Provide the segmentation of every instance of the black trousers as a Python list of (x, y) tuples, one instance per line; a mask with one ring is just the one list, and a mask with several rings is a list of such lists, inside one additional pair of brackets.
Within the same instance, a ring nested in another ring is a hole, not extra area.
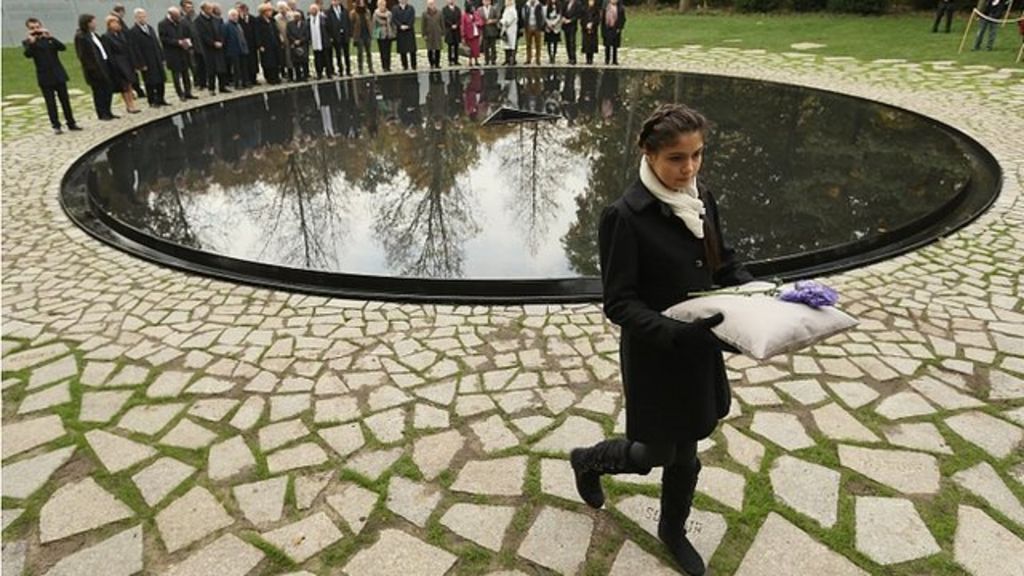
[(605, 64), (618, 64), (617, 56), (618, 46), (613, 46), (605, 45)]
[(172, 78), (175, 90), (179, 98), (183, 100), (188, 96), (192, 96), (192, 80), (188, 68), (181, 70), (171, 70)]
[(148, 104), (151, 106), (159, 104), (165, 104), (165, 87), (163, 82), (157, 83), (150, 83), (146, 82), (145, 86)]
[(400, 52), (400, 57), (403, 69), (404, 70), (408, 70), (410, 66), (415, 71), (417, 66), (417, 61), (416, 52)]
[(547, 42), (547, 50), (549, 58), (549, 61), (552, 65), (555, 61), (558, 47), (558, 42), (557, 41), (553, 42)]
[(497, 46), (498, 38), (496, 37), (489, 38), (485, 36), (482, 39), (482, 51), (484, 55), (485, 64), (490, 64), (492, 65), (497, 63)]
[(112, 88), (109, 84), (99, 84), (101, 85), (91, 86), (94, 105), (98, 118), (104, 119), (113, 117), (112, 108), (113, 93)]
[(337, 65), (337, 69), (339, 76), (344, 74), (350, 76), (351, 71), (350, 44), (347, 40), (339, 43), (333, 43), (332, 47), (334, 54), (334, 59)]
[(378, 47), (380, 55), (381, 64), (381, 68), (386, 72), (390, 71), (391, 67), (391, 49), (392, 39), (378, 39)]
[(459, 44), (455, 43), (456, 44), (448, 43), (448, 63), (456, 66), (459, 62)]
[(574, 64), (576, 63), (577, 51), (577, 39), (576, 26), (570, 27), (563, 27), (566, 45), (567, 58), (569, 63)]
[(251, 84), (250, 79), (250, 73), (248, 68), (249, 60), (248, 55), (236, 55), (228, 58), (229, 66), (229, 74), (232, 82), (235, 88), (247, 87)]
[(280, 67), (277, 62), (277, 58), (264, 55), (261, 60), (261, 64), (262, 66), (264, 79), (270, 84), (276, 84), (280, 83)]
[(57, 105), (58, 98), (68, 127), (77, 125), (73, 115), (66, 83), (61, 83), (53, 86), (40, 86), (46, 105), (47, 111), (52, 127), (56, 129), (61, 127), (58, 114)]
[(429, 66), (432, 68), (440, 68), (441, 54), (441, 50), (428, 50), (427, 53)]
[(331, 65), (331, 55), (329, 50), (322, 50), (318, 51), (314, 50), (313, 54), (315, 75), (318, 80), (322, 78), (324, 74), (331, 76), (333, 76), (333, 68)]
[(196, 51), (194, 54), (194, 65), (193, 69), (194, 73), (195, 83), (199, 88), (206, 88), (207, 84), (207, 80), (206, 63), (202, 53)]
[(951, 2), (948, 3), (940, 1), (937, 8), (935, 20), (933, 26), (932, 32), (937, 32), (940, 22), (944, 15), (946, 20), (945, 25), (945, 32), (950, 32), (952, 18), (955, 11), (955, 5)]

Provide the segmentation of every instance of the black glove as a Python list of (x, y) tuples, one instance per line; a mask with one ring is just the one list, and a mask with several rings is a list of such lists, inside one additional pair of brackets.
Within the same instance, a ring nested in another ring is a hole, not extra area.
[(680, 322), (674, 340), (675, 345), (681, 347), (686, 347), (698, 345), (705, 345), (712, 343), (718, 344), (718, 340), (711, 331), (712, 328), (720, 324), (724, 321), (724, 317), (720, 312), (708, 317), (701, 318), (691, 322)]

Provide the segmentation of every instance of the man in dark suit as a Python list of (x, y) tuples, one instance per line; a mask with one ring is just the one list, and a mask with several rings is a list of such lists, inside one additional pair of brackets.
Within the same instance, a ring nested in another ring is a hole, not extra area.
[(189, 51), (190, 65), (196, 86), (202, 89), (206, 89), (206, 80), (207, 76), (206, 67), (203, 50), (199, 42), (199, 38), (198, 31), (196, 27), (198, 16), (195, 10), (193, 0), (180, 0), (180, 7), (183, 22), (189, 30), (189, 37), (193, 43), (193, 48)]
[(399, 4), (392, 8), (393, 21), (397, 32), (397, 50), (401, 59), (403, 70), (408, 70), (411, 64), (412, 70), (416, 70), (416, 58), (417, 42), (415, 32), (415, 22), (416, 12), (414, 7), (408, 4), (407, 0), (399, 0)]
[(33, 59), (36, 70), (37, 80), (45, 100), (48, 115), (55, 134), (62, 134), (56, 103), (56, 99), (60, 100), (61, 107), (69, 130), (80, 130), (74, 118), (67, 89), (68, 76), (59, 58), (59, 52), (66, 50), (65, 45), (44, 28), (38, 18), (29, 18), (25, 25), (28, 30), (27, 37), (22, 43), (25, 57)]
[(340, 0), (332, 0), (330, 8), (326, 11), (328, 29), (339, 75), (351, 76), (350, 45), (352, 34), (352, 27), (349, 12)]
[(173, 6), (168, 9), (167, 17), (158, 24), (158, 32), (167, 68), (171, 70), (175, 90), (181, 100), (196, 99), (192, 92), (191, 66), (190, 55), (193, 44), (189, 28), (183, 20), (182, 14), (179, 8)]
[(566, 42), (566, 50), (569, 63), (573, 65), (577, 63), (576, 57), (577, 49), (577, 35), (578, 25), (584, 13), (584, 0), (566, 0), (564, 7), (562, 29), (564, 33)]
[(164, 92), (166, 77), (164, 66), (164, 57), (160, 39), (157, 32), (148, 24), (146, 10), (137, 7), (134, 11), (135, 24), (128, 32), (129, 44), (132, 55), (133, 66), (141, 74), (146, 90), (150, 107), (159, 107), (168, 105), (165, 99)]
[(249, 48), (249, 52), (247, 56), (248, 62), (247, 70), (248, 76), (247, 81), (250, 86), (260, 84), (257, 80), (257, 76), (259, 68), (259, 56), (255, 17), (250, 14), (248, 6), (244, 2), (239, 2), (235, 5), (239, 15), (238, 23), (242, 30), (245, 38), (246, 44)]
[[(120, 3), (115, 3), (110, 14), (117, 17), (120, 23), (122, 32), (124, 31), (129, 42), (129, 50), (132, 50), (130, 45), (131, 39), (127, 33), (130, 29), (125, 20), (126, 13), (126, 9), (124, 5)], [(133, 72), (132, 84), (132, 88), (138, 98), (143, 98), (148, 96), (140, 84), (138, 74)]]
[(215, 20), (212, 3), (204, 2), (200, 6), (200, 14), (195, 22), (199, 42), (205, 63), (207, 76), (206, 81), (206, 86), (212, 94), (216, 92), (219, 81), (221, 94), (231, 92), (226, 83), (226, 65), (224, 53), (224, 40), (221, 27)]

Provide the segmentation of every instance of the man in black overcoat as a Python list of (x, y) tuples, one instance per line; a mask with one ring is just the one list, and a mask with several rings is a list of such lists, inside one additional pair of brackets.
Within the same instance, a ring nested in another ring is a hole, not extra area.
[(458, 49), (461, 39), (461, 10), (456, 4), (455, 0), (447, 0), (446, 4), (442, 9), (442, 20), (445, 32), (445, 41), (448, 47), (448, 61), (449, 65), (459, 65), (459, 54)]
[(41, 20), (34, 18), (30, 18), (26, 21), (27, 37), (22, 43), (25, 57), (32, 59), (36, 70), (37, 82), (42, 92), (51, 124), (55, 133), (60, 134), (62, 130), (58, 114), (56, 101), (59, 100), (69, 130), (80, 130), (74, 118), (67, 89), (68, 76), (60, 60), (58, 53), (66, 50), (65, 45), (42, 26)]
[(566, 0), (564, 5), (562, 29), (566, 40), (566, 50), (569, 63), (574, 65), (578, 62), (576, 58), (577, 52), (577, 32), (579, 23), (584, 13), (584, 6), (585, 0)]
[(247, 4), (238, 1), (235, 6), (239, 14), (238, 23), (242, 30), (245, 38), (246, 44), (249, 48), (248, 55), (242, 56), (248, 60), (248, 64), (246, 71), (248, 75), (247, 80), (248, 84), (252, 86), (259, 84), (257, 77), (259, 69), (259, 58), (257, 46), (258, 46), (256, 30), (256, 17), (250, 14)]
[(190, 53), (193, 43), (190, 30), (184, 21), (180, 9), (172, 6), (168, 10), (167, 15), (158, 25), (158, 31), (167, 68), (170, 70), (177, 95), (183, 101), (196, 98), (192, 93), (192, 86)]
[(193, 46), (189, 53), (191, 71), (192, 71), (195, 85), (202, 89), (206, 89), (206, 80), (207, 76), (205, 59), (201, 43), (199, 41), (198, 29), (196, 27), (198, 16), (195, 10), (193, 0), (180, 0), (180, 6), (183, 22), (189, 30), (189, 36), (193, 42)]
[[(326, 9), (327, 25), (331, 44), (339, 75), (351, 76), (350, 45), (352, 34), (352, 26), (349, 14), (341, 0), (332, 0), (330, 8)], [(327, 62), (330, 66), (330, 58)]]
[(392, 8), (393, 21), (397, 31), (397, 50), (400, 56), (403, 70), (416, 69), (416, 56), (417, 42), (415, 32), (415, 19), (416, 15), (415, 8), (405, 0), (400, 0), (398, 5)]
[(227, 93), (232, 91), (226, 86), (226, 62), (224, 54), (224, 40), (221, 27), (214, 19), (219, 17), (214, 16), (212, 3), (204, 2), (200, 5), (200, 14), (195, 23), (207, 73), (206, 84), (212, 95), (216, 90), (219, 81), (220, 93)]
[(144, 9), (139, 8), (134, 11), (135, 24), (128, 32), (129, 43), (134, 68), (140, 73), (146, 88), (147, 99), (150, 107), (159, 107), (168, 105), (164, 96), (166, 77), (164, 66), (164, 57), (160, 39), (157, 32), (147, 23), (147, 15)]
[(260, 14), (255, 23), (257, 41), (255, 45), (259, 56), (264, 78), (271, 85), (280, 84), (280, 78), (282, 62), (280, 57), (282, 53), (280, 37), (276, 22), (273, 17), (273, 8), (263, 6)]

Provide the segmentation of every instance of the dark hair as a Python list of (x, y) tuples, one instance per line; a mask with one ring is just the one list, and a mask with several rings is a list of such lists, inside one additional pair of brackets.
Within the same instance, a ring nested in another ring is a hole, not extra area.
[(81, 33), (86, 35), (90, 33), (89, 28), (89, 23), (96, 19), (92, 14), (84, 13), (79, 16), (78, 21), (78, 28)]
[(702, 136), (706, 136), (711, 127), (710, 123), (700, 112), (681, 104), (662, 104), (643, 123), (637, 143), (640, 148), (647, 152), (656, 152), (674, 141), (679, 135), (694, 132), (700, 132)]
[(30, 24), (34, 23), (38, 23), (41, 24), (41, 22), (38, 18), (34, 17), (29, 17), (31, 18), (26, 19), (25, 23), (26, 29)]

